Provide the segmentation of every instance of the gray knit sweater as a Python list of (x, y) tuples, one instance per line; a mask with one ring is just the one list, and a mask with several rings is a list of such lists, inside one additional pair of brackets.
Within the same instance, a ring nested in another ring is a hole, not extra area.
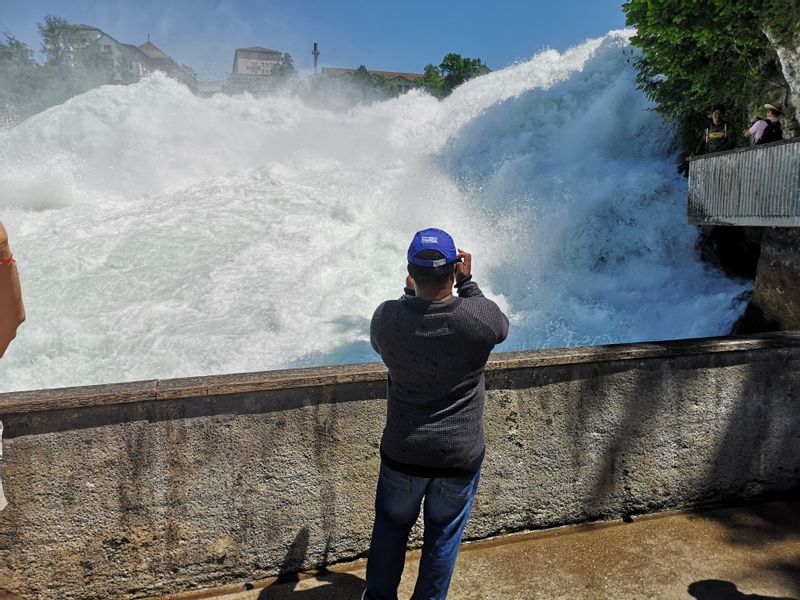
[(474, 473), (480, 466), (484, 452), (483, 414), (485, 390), (484, 368), (492, 347), (504, 340), (508, 333), (508, 320), (495, 303), (484, 297), (477, 283), (467, 280), (457, 287), (459, 296), (440, 301), (425, 301), (413, 296), (413, 289), (398, 300), (386, 301), (377, 308), (371, 321), (371, 343), (389, 369), (387, 421), (381, 444), (381, 458), (393, 469), (420, 476), (448, 476)]

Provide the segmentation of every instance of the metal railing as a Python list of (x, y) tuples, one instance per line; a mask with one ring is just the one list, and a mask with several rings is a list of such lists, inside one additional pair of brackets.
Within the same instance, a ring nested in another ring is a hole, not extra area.
[(787, 227), (800, 227), (800, 140), (788, 140), (758, 147), (746, 148), (696, 157), (690, 161), (688, 213), (689, 222), (693, 224)]

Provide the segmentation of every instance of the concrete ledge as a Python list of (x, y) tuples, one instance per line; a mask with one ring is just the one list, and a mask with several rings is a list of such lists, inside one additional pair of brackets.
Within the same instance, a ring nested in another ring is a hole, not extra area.
[[(239, 393), (250, 393), (272, 390), (301, 388), (385, 380), (387, 371), (381, 362), (212, 376), (158, 380), (5, 393), (0, 393), (0, 415), (25, 413), (196, 397), (207, 397)], [(725, 352), (740, 352), (774, 348), (800, 346), (800, 330), (747, 336), (690, 339), (647, 343), (607, 345), (491, 354), (487, 368), (488, 372), (500, 370), (601, 362), (651, 359)]]
[[(5, 448), (0, 474), (10, 506), (0, 513), (0, 586), (24, 598), (141, 598), (253, 580), (364, 556), (369, 541), (380, 435), (385, 421), (385, 371), (379, 363), (6, 394), (0, 395), (0, 415), (5, 425)], [(480, 539), (503, 533), (688, 507), (794, 489), (800, 487), (800, 332), (753, 336), (527, 352), (494, 355), (487, 376), (486, 430), (487, 451), (480, 489), (466, 537)], [(411, 546), (421, 543), (418, 529), (412, 533)]]

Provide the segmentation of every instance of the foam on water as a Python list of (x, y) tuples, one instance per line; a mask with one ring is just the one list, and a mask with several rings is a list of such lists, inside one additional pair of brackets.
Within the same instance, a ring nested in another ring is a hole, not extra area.
[(344, 113), (315, 107), (292, 95), (197, 98), (178, 84), (157, 74), (130, 87), (100, 87), (0, 134), (0, 217), (6, 224), (20, 268), (28, 318), (0, 366), (0, 391), (267, 369), (302, 365), (377, 360), (368, 343), (369, 320), (378, 302), (403, 292), (406, 247), (413, 231), (430, 225), (449, 229), (461, 247), (473, 251), (475, 279), (511, 315), (513, 332), (501, 350), (676, 338), (724, 334), (743, 308), (731, 301), (746, 285), (723, 277), (697, 261), (695, 229), (685, 224), (686, 181), (675, 173), (671, 133), (635, 88), (634, 74), (623, 53), (631, 33), (624, 30), (559, 53), (546, 51), (526, 62), (470, 81), (442, 103), (418, 92)]

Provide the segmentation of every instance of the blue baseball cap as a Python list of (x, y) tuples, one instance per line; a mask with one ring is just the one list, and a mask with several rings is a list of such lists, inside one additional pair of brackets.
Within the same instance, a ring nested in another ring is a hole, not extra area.
[[(409, 263), (428, 268), (438, 267), (447, 264), (457, 262), (457, 250), (454, 242), (451, 236), (445, 231), (435, 228), (429, 228), (417, 232), (414, 236), (408, 250), (407, 258)], [(417, 255), (426, 250), (436, 250), (442, 254), (443, 258), (434, 260), (417, 258)]]

